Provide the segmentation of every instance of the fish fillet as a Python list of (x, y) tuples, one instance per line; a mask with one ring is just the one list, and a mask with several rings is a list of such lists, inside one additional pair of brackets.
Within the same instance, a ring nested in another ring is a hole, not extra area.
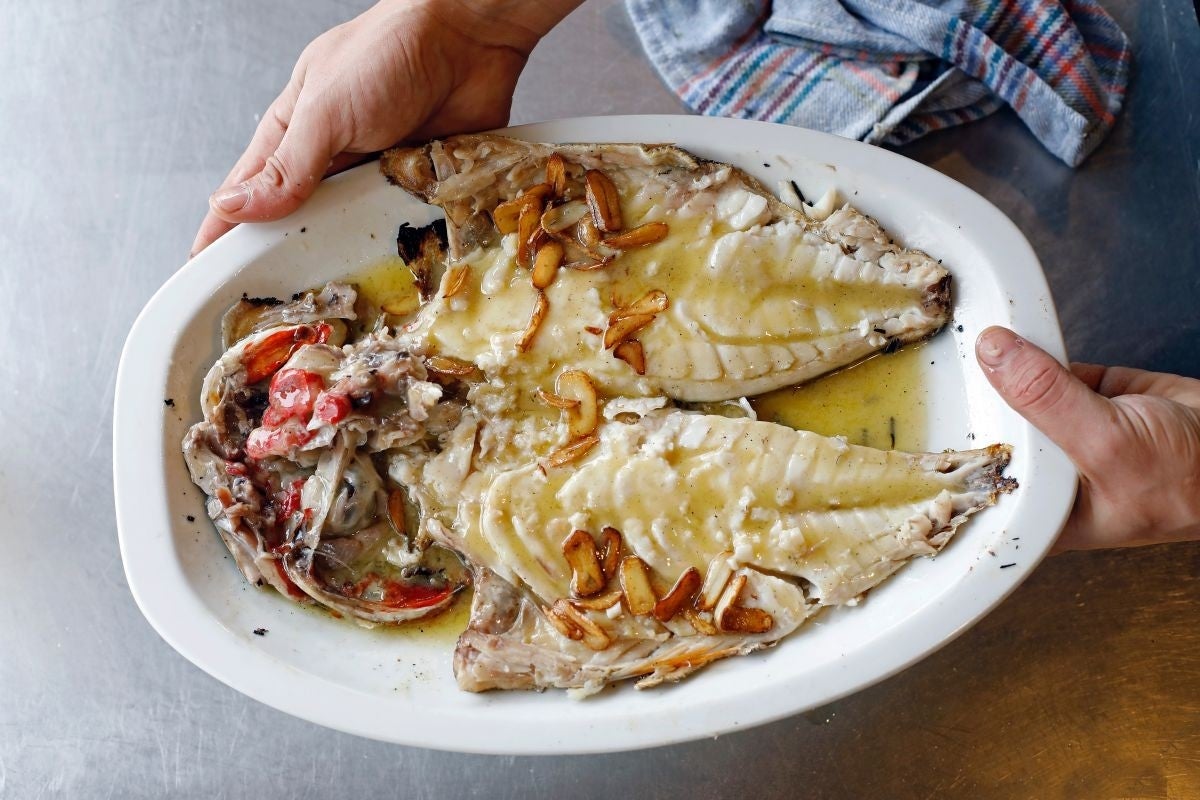
[[(681, 401), (709, 401), (736, 398), (803, 382), (882, 350), (931, 336), (947, 322), (949, 303), (949, 274), (929, 255), (895, 245), (873, 220), (846, 206), (819, 223), (777, 199), (751, 176), (729, 165), (700, 160), (675, 147), (630, 145), (545, 145), (488, 135), (469, 135), (386, 153), (381, 164), (386, 177), (446, 212), (450, 263), (470, 268), (464, 289), (448, 297), (445, 289), (422, 309), (414, 328), (433, 351), (473, 362), (493, 377), (542, 381), (555, 366), (567, 364), (587, 372), (610, 393), (631, 396), (668, 395)], [(666, 223), (670, 233), (657, 244), (621, 251), (605, 268), (585, 271), (563, 268), (545, 292), (549, 312), (527, 353), (517, 347), (538, 296), (525, 269), (517, 264), (518, 233), (500, 236), (490, 216), (498, 205), (543, 180), (548, 158), (556, 152), (564, 158), (569, 179), (563, 205), (581, 201), (584, 171), (600, 170), (616, 184), (626, 230), (649, 223)], [(605, 350), (601, 336), (584, 332), (604, 329), (617, 303), (628, 304), (652, 289), (667, 293), (671, 305), (637, 335), (646, 356), (643, 376)]]
[[(455, 663), (461, 686), (474, 690), (546, 685), (591, 691), (609, 681), (631, 676), (678, 677), (710, 661), (777, 642), (821, 606), (851, 603), (914, 557), (937, 553), (969, 515), (991, 504), (1014, 484), (1000, 475), (1009, 458), (1008, 446), (934, 454), (910, 454), (867, 448), (770, 423), (669, 410), (651, 412), (635, 424), (604, 423), (599, 446), (576, 465), (548, 470), (533, 464), (492, 477), (479, 503), (476, 539), (456, 542), (487, 566), (471, 624), (460, 643)], [(762, 634), (705, 636), (678, 618), (665, 625), (650, 619), (590, 612), (614, 643), (598, 654), (562, 635), (546, 621), (544, 609), (558, 598), (571, 597), (570, 572), (564, 561), (561, 542), (576, 529), (600, 532), (606, 525), (621, 530), (627, 550), (642, 559), (665, 588), (690, 566), (704, 573), (714, 560), (726, 557), (731, 570), (746, 575), (753, 605), (770, 613), (776, 625)]]

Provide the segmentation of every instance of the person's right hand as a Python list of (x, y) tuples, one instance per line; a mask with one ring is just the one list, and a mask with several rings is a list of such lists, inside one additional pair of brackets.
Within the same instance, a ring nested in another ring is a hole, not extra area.
[(362, 15), (319, 36), (302, 53), (286, 88), (267, 110), (247, 149), (210, 200), (210, 208), (191, 247), (193, 256), (238, 223), (281, 219), (303, 203), (323, 177), (346, 168), (369, 154), (408, 139), (421, 139), (506, 125), (516, 81), (534, 44), (582, 0), (383, 0)]
[(987, 377), (1005, 401), (1063, 449), (1080, 471), (1080, 484), (1075, 506), (1056, 546), (1058, 550), (1087, 549), (1150, 544), (1200, 538), (1200, 380), (1128, 368), (1073, 363), (1069, 371), (1042, 350), (1003, 328), (989, 328), (978, 337), (976, 353)]

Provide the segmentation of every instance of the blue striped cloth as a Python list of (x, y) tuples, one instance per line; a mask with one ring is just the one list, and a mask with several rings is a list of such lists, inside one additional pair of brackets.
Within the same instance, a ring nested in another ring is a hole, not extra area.
[(775, 0), (629, 0), (627, 6), (646, 52), (666, 82), (692, 110), (702, 114), (767, 120), (822, 130), (876, 144), (899, 145), (932, 131), (978, 119), (1009, 104), (1044, 146), (1069, 165), (1079, 165), (1110, 130), (1121, 107), (1128, 79), (1131, 46), (1122, 30), (1094, 0)]

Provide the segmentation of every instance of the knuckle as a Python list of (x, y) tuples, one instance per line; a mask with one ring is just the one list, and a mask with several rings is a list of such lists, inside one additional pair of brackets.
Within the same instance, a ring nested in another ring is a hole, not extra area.
[(277, 153), (272, 153), (265, 161), (261, 174), (262, 181), (273, 188), (283, 188), (287, 186), (288, 182), (288, 173), (286, 165), (280, 158)]
[(1011, 392), (1014, 399), (1024, 408), (1035, 413), (1048, 411), (1057, 407), (1065, 396), (1068, 384), (1057, 365), (1039, 360), (1018, 372), (1011, 384)]

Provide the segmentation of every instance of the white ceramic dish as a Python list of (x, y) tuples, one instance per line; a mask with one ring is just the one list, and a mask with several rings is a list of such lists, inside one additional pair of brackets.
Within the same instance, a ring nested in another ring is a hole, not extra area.
[(129, 586), (148, 621), (181, 654), (222, 682), (278, 709), (344, 731), (405, 744), (451, 750), (521, 754), (609, 751), (654, 746), (745, 728), (824, 704), (889, 676), (948, 642), (990, 610), (1027, 576), (1050, 546), (1072, 505), (1076, 472), (1061, 452), (999, 402), (971, 356), (974, 336), (989, 324), (1009, 325), (1061, 358), (1065, 351), (1044, 276), (1030, 246), (1009, 219), (978, 195), (935, 171), (884, 150), (821, 133), (770, 124), (698, 117), (652, 116), (572, 119), (516, 128), (510, 134), (538, 141), (672, 141), (700, 155), (739, 164), (771, 185), (792, 177), (812, 197), (833, 186), (904, 242), (942, 258), (954, 274), (955, 325), (928, 345), (931, 449), (964, 448), (1002, 440), (1016, 447), (1009, 473), (1022, 488), (970, 521), (942, 555), (911, 564), (857, 607), (826, 613), (773, 650), (716, 664), (678, 685), (640, 693), (625, 685), (580, 703), (560, 692), (468, 694), (457, 689), (451, 673), (452, 637), (374, 632), (315, 613), (245, 583), (208, 521), (178, 449), (185, 429), (197, 419), (200, 378), (219, 353), (219, 315), (241, 295), (283, 294), (352, 273), (392, 253), (398, 223), (425, 224), (437, 214), (383, 181), (373, 163), (326, 181), (302, 211), (282, 223), (240, 227), (176, 273), (148, 303), (128, 336), (118, 374), (114, 419), (115, 496), (122, 554)]

